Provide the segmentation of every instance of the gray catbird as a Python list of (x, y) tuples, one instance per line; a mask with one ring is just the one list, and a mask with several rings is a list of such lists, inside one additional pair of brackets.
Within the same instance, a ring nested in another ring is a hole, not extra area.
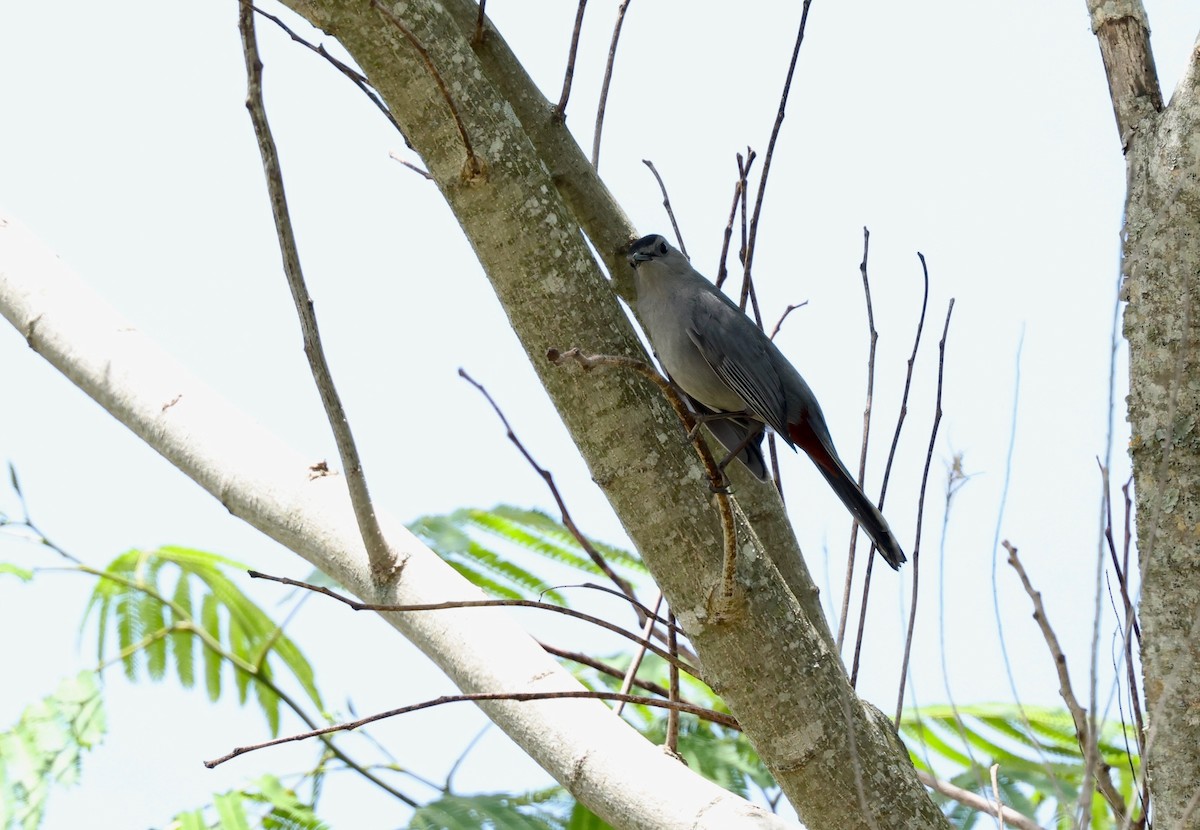
[(719, 419), (706, 421), (715, 437), (761, 479), (767, 474), (760, 447), (763, 425), (770, 426), (790, 447), (803, 449), (894, 570), (907, 559), (881, 513), (864, 494), (838, 457), (818, 402), (806, 382), (772, 342), (735, 304), (696, 271), (683, 255), (658, 234), (636, 240), (629, 250), (629, 263), (634, 267), (638, 312), (656, 354), (673, 382), (689, 396), (702, 417), (716, 415)]

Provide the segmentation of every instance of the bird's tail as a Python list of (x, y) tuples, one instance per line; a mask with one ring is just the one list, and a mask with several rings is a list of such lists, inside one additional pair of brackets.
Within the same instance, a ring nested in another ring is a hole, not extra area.
[(826, 442), (819, 439), (806, 420), (800, 424), (789, 424), (790, 438), (807, 453), (828, 483), (873, 542), (887, 564), (897, 571), (906, 560), (906, 556), (892, 533), (886, 520), (879, 510), (863, 492), (857, 483)]

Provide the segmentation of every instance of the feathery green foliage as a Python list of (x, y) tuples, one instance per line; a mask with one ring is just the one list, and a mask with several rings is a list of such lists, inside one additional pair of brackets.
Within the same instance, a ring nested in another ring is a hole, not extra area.
[[(514, 553), (530, 553), (556, 566), (561, 573), (575, 572), (593, 578), (602, 574), (572, 533), (558, 521), (539, 511), (501, 505), (490, 510), (462, 509), (443, 516), (423, 516), (409, 525), (409, 529), (468, 579), (484, 590), (501, 598), (539, 600), (566, 605), (565, 598), (546, 579), (514, 561)], [(646, 574), (644, 566), (636, 555), (612, 546), (589, 540), (595, 549), (628, 579)]]
[[(311, 664), (276, 622), (239, 589), (227, 572), (244, 571), (246, 566), (216, 554), (168, 545), (151, 551), (132, 550), (118, 556), (101, 573), (84, 614), (85, 625), (94, 612), (97, 618), (97, 655), (101, 664), (118, 658), (130, 680), (136, 680), (142, 669), (151, 680), (162, 680), (172, 666), (182, 686), (191, 688), (196, 681), (196, 651), (202, 654), (206, 692), (214, 702), (224, 692), (225, 666), (230, 667), (240, 703), (247, 702), (251, 688), (273, 734), (279, 734), (281, 695), (275, 679), (276, 666), (281, 666), (291, 674), (318, 710), (324, 710)], [(110, 632), (116, 632), (118, 652), (115, 659), (108, 654)]]
[[(1021, 812), (1053, 822), (1056, 829), (1076, 826), (1075, 810), (1087, 768), (1076, 738), (1074, 723), (1068, 711), (1056, 708), (1005, 704), (978, 704), (954, 708), (944, 704), (905, 711), (899, 728), (916, 767), (991, 799), (990, 766), (1000, 764), (999, 784), (1005, 803)], [(1116, 722), (1102, 723), (1098, 749), (1111, 770), (1112, 780), (1128, 805), (1136, 803), (1134, 780), (1140, 762), (1132, 750), (1135, 743), (1131, 730)], [(935, 794), (957, 826), (972, 829), (981, 818), (988, 825), (995, 820)], [(1091, 827), (1108, 827), (1112, 821), (1110, 809), (1099, 794), (1092, 796)]]
[(55, 785), (73, 785), (81, 775), (83, 754), (101, 742), (108, 729), (97, 674), (88, 670), (62, 681), (54, 693), (27, 707), (15, 725), (0, 735), (0, 830), (35, 830), (43, 819), (50, 790)]
[[(84, 617), (97, 617), (97, 652), (102, 665), (120, 662), (128, 678), (162, 680), (173, 673), (185, 688), (198, 682), (197, 660), (211, 700), (229, 689), (227, 666), (231, 668), (239, 700), (245, 704), (252, 690), (274, 734), (278, 732), (281, 701), (275, 679), (281, 668), (292, 675), (313, 704), (323, 710), (312, 667), (275, 621), (235, 585), (239, 563), (215, 554), (177, 547), (123, 553), (102, 571), (79, 567), (98, 578)], [(907, 711), (899, 728), (917, 768), (991, 799), (990, 766), (998, 762), (1001, 797), (1008, 806), (1063, 830), (1074, 826), (1074, 811), (1086, 770), (1068, 713), (1040, 706), (986, 705), (932, 706)], [(595, 577), (600, 572), (567, 528), (543, 513), (503, 505), (490, 511), (466, 509), (416, 520), (410, 529), (485, 591), (504, 597), (539, 598), (567, 604), (548, 579), (515, 559), (522, 556), (557, 572)], [(82, 753), (103, 736), (104, 721), (95, 674), (86, 671), (28, 710), (16, 727), (0, 736), (0, 830), (37, 830), (50, 785), (77, 779)], [(531, 793), (462, 795), (448, 792), (419, 808), (409, 826), (415, 830), (491, 827), (515, 830), (607, 830), (607, 825), (557, 786)], [(780, 791), (747, 739), (737, 730), (684, 714), (680, 717), (678, 751), (691, 768), (733, 792), (775, 804)], [(310, 805), (273, 777), (264, 777), (243, 789), (217, 794), (208, 807), (179, 813), (170, 825), (173, 830), (237, 830), (254, 827), (312, 830), (324, 827)], [(1129, 804), (1137, 801), (1133, 789), (1138, 763), (1128, 731), (1113, 723), (1102, 728), (1100, 748), (1115, 784)], [(633, 657), (622, 653), (603, 660), (615, 673), (563, 660), (588, 689), (616, 690)], [(650, 706), (626, 705), (625, 717), (654, 743), (666, 740), (666, 712)], [(680, 677), (682, 698), (728, 715), (724, 703), (708, 687), (685, 674)], [(995, 820), (935, 794), (955, 826), (969, 828)], [(635, 555), (595, 542), (606, 560), (634, 579), (645, 571)], [(648, 654), (639, 667), (637, 678), (662, 688), (669, 684), (666, 662)], [(1098, 795), (1091, 800), (1093, 827), (1113, 826), (1107, 805)], [(316, 799), (325, 762), (303, 777)], [(0, 571), (29, 581), (33, 571), (0, 564)]]
[(310, 806), (302, 801), (294, 791), (284, 786), (276, 776), (264, 775), (247, 788), (214, 795), (211, 807), (187, 811), (177, 814), (168, 826), (168, 830), (249, 830), (256, 827), (265, 830), (327, 830), (327, 825), (318, 818)]

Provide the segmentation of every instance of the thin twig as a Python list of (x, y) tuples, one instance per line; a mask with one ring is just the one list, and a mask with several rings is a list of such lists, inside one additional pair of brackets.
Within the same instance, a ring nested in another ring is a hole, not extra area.
[[(1105, 523), (1103, 533), (1103, 537), (1109, 552), (1113, 569), (1118, 581), (1119, 590), (1122, 601), (1125, 623), (1129, 625), (1140, 647), (1142, 639), (1140, 628), (1135, 614), (1126, 573), (1118, 557), (1112, 530), (1112, 524), (1111, 501), (1107, 496), (1110, 486), (1108, 470), (1101, 464), (1100, 469), (1105, 494), (1104, 505), (1104, 513)], [(1126, 484), (1125, 493), (1128, 500), (1128, 493)]]
[[(1001, 543), (1009, 553), (1008, 562), (1018, 575), (1034, 606), (1034, 618), (1041, 630), (1055, 665), (1059, 680), (1059, 690), (1074, 723), (1077, 741), (1083, 753), (1099, 754), (1094, 742), (1090, 739), (1087, 714), (1080, 705), (1072, 687), (1065, 655), (1045, 612), (1040, 593), (1033, 586), (1018, 556), (1017, 548), (1006, 540)], [(1111, 767), (1100, 757), (1096, 757), (1095, 762), (1097, 786), (1113, 812), (1115, 826), (1124, 822), (1128, 807), (1111, 779)]]
[[(1123, 638), (1125, 662), (1134, 727), (1139, 756), (1145, 759), (1145, 725), (1138, 688), (1137, 672), (1129, 631), (1133, 630), (1137, 637), (1140, 652), (1141, 638), (1140, 630), (1132, 604), (1128, 596), (1127, 582), (1121, 584), (1122, 599), (1126, 606), (1125, 611)], [(1122, 486), (1124, 506), (1124, 549), (1122, 563), (1116, 563), (1114, 550), (1114, 568), (1120, 577), (1128, 573), (1132, 533), (1131, 528), (1132, 506), (1129, 490), (1131, 479)], [(1111, 516), (1108, 522), (1111, 528)], [(1108, 534), (1111, 540), (1111, 529)], [(1148, 782), (1144, 778), (1143, 785)]]
[(663, 180), (652, 161), (643, 158), (643, 163), (648, 167), (654, 176), (659, 186), (663, 196), (663, 205), (666, 211), (670, 221), (680, 250), (684, 256), (690, 259), (671, 205), (667, 189)]
[[(1121, 649), (1128, 688), (1133, 728), (1139, 757), (1144, 758), (1145, 723), (1139, 698), (1137, 672), (1133, 651), (1133, 641), (1129, 634), (1134, 632), (1140, 647), (1141, 635), (1130, 595), (1126, 570), (1118, 556), (1112, 530), (1111, 487), (1108, 471), (1097, 458), (1101, 473), (1103, 485), (1102, 515), (1104, 522), (1102, 542), (1108, 548), (1122, 603), (1123, 621)], [(1131, 505), (1129, 499), (1127, 483), (1123, 489), (1125, 497), (1127, 546), (1128, 542)], [(1097, 715), (1093, 713), (1091, 726), (1094, 735), (1098, 736)], [(1148, 791), (1142, 793), (1142, 810), (1145, 815)], [(1131, 770), (1135, 779), (1137, 773)]]
[[(1094, 590), (1092, 632), (1089, 671), (1089, 691), (1088, 710), (1090, 714), (1090, 734), (1095, 741), (1100, 733), (1101, 712), (1098, 695), (1100, 646), (1103, 617), (1103, 599), (1106, 588), (1111, 602), (1112, 596), (1111, 583), (1106, 574), (1105, 564), (1106, 544), (1112, 549), (1114, 563), (1117, 559), (1111, 538), (1111, 496), (1109, 474), (1114, 446), (1117, 355), (1120, 342), (1121, 292), (1122, 277), (1119, 273), (1114, 290), (1109, 347), (1108, 396), (1106, 414), (1105, 461), (1096, 460), (1101, 469), (1101, 495), (1099, 513), (1100, 532), (1098, 536), (1094, 573)], [(1090, 762), (1093, 755), (1089, 755), (1079, 796), (1077, 814), (1080, 824), (1086, 824), (1085, 817), (1094, 792), (1093, 776), (1094, 771)], [(1117, 699), (1123, 719), (1125, 709)]]
[(324, 354), (312, 301), (305, 284), (294, 232), (289, 214), (277, 149), (267, 120), (262, 93), (262, 64), (258, 54), (254, 25), (254, 13), (249, 3), (243, 2), (239, 7), (239, 24), (248, 80), (247, 107), (255, 132), (264, 170), (285, 273), (299, 317), (305, 352), (339, 451), (357, 523), (370, 560), (372, 573), (377, 580), (390, 579), (396, 566), (396, 556), (389, 546), (377, 521), (362, 466), (345, 411), (338, 395)]
[(611, 40), (598, 105), (593, 139), (592, 154), (592, 160), (593, 168), (598, 170), (602, 131), (606, 109), (606, 104), (613, 72), (617, 47), (624, 19), (631, 0), (623, 0), (619, 6)]
[[(885, 500), (894, 460), (902, 430), (907, 414), (907, 403), (910, 393), (914, 367), (922, 337), (929, 296), (929, 278), (927, 264), (922, 253), (917, 253), (922, 268), (923, 288), (921, 311), (915, 333), (913, 349), (907, 362), (906, 378), (895, 429), (884, 470), (880, 490), (878, 506), (881, 511)], [(874, 561), (876, 557), (870, 555), (864, 575), (864, 585), (858, 625), (851, 677), (852, 686), (856, 683), (860, 662), (861, 648), (865, 627), (865, 621)], [(872, 543), (872, 552), (875, 547)]]
[(485, 176), (486, 167), (482, 159), (476, 155), (461, 116), (447, 86), (445, 81), (437, 69), (429, 53), (408, 27), (391, 11), (377, 0), (370, 0), (371, 6), (381, 12), (415, 49), (438, 87), (451, 113), (467, 156), (466, 164), (462, 170), (464, 179), (475, 180)]
[(954, 497), (969, 478), (963, 471), (963, 453), (954, 453), (951, 461), (948, 465), (944, 499), (944, 509), (939, 540), (939, 602), (938, 609), (939, 659), (945, 697), (953, 715), (955, 729), (970, 762), (968, 767), (975, 776), (980, 789), (985, 788), (985, 782), (979, 771), (981, 765), (977, 759), (951, 687), (946, 645), (945, 596), (947, 581), (945, 566), (948, 531)]
[[(556, 648), (545, 643), (539, 643), (547, 652), (558, 657), (587, 666), (612, 677), (620, 679), (624, 676), (624, 672), (587, 655)], [(699, 718), (730, 729), (741, 731), (741, 725), (733, 715), (709, 709), (695, 712)], [(635, 678), (633, 685), (659, 697), (671, 699), (670, 689), (643, 679)], [(672, 665), (668, 664), (671, 671), (677, 671)]]
[[(505, 428), (506, 435), (537, 474), (546, 484), (560, 512), (561, 521), (592, 561), (627, 598), (636, 600), (635, 592), (630, 583), (618, 574), (577, 526), (572, 517), (550, 471), (540, 466), (517, 436), (507, 418), (485, 387), (470, 376), (464, 369), (460, 368), (458, 374), (481, 393), (493, 409)], [(645, 615), (638, 611), (639, 623), (647, 621)], [(650, 618), (650, 625), (653, 626), (654, 619)]]
[[(737, 550), (736, 531), (730, 497), (725, 485), (726, 479), (700, 434), (693, 434), (692, 445), (700, 459), (716, 500), (723, 538), (723, 553), (720, 595), (723, 603), (730, 603), (735, 590)], [(645, 361), (623, 356), (605, 355), (585, 355), (576, 347), (565, 352), (549, 349), (546, 358), (557, 365), (566, 362), (575, 362), (585, 371), (597, 368), (620, 368), (637, 372), (658, 386), (688, 431), (692, 433), (696, 424), (688, 407), (672, 384)], [(717, 618), (721, 615), (722, 609), (717, 609)]]
[(406, 145), (411, 149), (412, 145), (393, 115), (365, 76), (329, 53), (323, 45), (315, 45), (299, 35), (278, 17), (252, 5), (254, 12), (269, 20), (282, 30), (295, 42), (307, 48), (325, 59), (360, 89), (383, 114), (404, 139)]
[[(646, 652), (646, 647), (639, 645), (635, 651), (626, 672), (623, 677), (619, 691), (623, 694), (629, 693)], [(648, 642), (656, 618), (663, 602), (663, 593), (659, 591), (653, 607), (653, 616), (646, 619), (641, 636), (643, 640)], [(624, 702), (619, 702), (614, 710), (619, 716), (623, 712)], [(673, 636), (674, 630), (669, 633)]]
[[(1007, 642), (1000, 606), (998, 569), (1001, 532), (1006, 514), (1008, 496), (1011, 486), (1019, 414), (1020, 394), (1022, 379), (1022, 360), (1025, 329), (1023, 324), (1019, 331), (1014, 364), (1013, 390), (1008, 439), (1005, 457), (1004, 472), (993, 532), (991, 572), (991, 593), (996, 630), (1006, 679), (1021, 722), (1028, 734), (1034, 734), (1034, 729), (1027, 714), (1018, 689)], [(1035, 752), (1057, 800), (1065, 805), (1069, 800), (1052, 762), (1040, 741), (1032, 741), (1031, 745)]]
[[(587, 622), (624, 637), (640, 645), (645, 644), (648, 649), (668, 662), (673, 658), (668, 652), (630, 632), (604, 619), (569, 608), (534, 600), (506, 599), (464, 600), (447, 602), (400, 605), (381, 603), (364, 603), (350, 598), (326, 587), (288, 578), (271, 575), (249, 569), (248, 574), (251, 578), (258, 578), (308, 590), (322, 594), (343, 603), (355, 611), (368, 611), (392, 613), (405, 613), (472, 608), (499, 607), (524, 607), (550, 611)], [(702, 679), (691, 666), (684, 664), (679, 667), (698, 679)]]
[(467, 744), (451, 766), (446, 775), (444, 784), (441, 789), (445, 793), (449, 793), (453, 792), (452, 783), (455, 775), (472, 750), (477, 746), (480, 741), (494, 725), (489, 720), (475, 735)]
[(463, 702), (502, 701), (524, 702), (533, 701), (586, 699), (603, 700), (622, 700), (639, 705), (668, 709), (674, 709), (700, 717), (705, 712), (704, 708), (687, 703), (635, 695), (622, 695), (610, 691), (579, 691), (503, 693), (475, 693), (443, 696), (423, 702), (378, 713), (352, 721), (287, 736), (256, 744), (236, 748), (223, 756), (203, 762), (206, 768), (212, 769), (238, 756), (261, 749), (341, 731), (352, 731), (374, 722), (450, 703)]
[[(869, 228), (863, 227), (863, 253), (859, 268), (865, 297), (869, 340), (867, 372), (867, 385), (864, 408), (858, 482), (860, 488), (864, 487), (873, 403), (873, 390), (878, 333), (875, 326), (868, 271), (869, 251)], [(837, 646), (840, 652), (843, 645), (853, 582), (859, 525), (856, 519), (852, 524), (841, 608), (838, 625)]]
[(773, 329), (769, 339), (774, 340), (788, 316), (795, 310), (803, 307), (807, 305), (808, 301), (806, 300), (796, 304), (791, 304), (786, 307)]
[(999, 764), (993, 764), (990, 768), (991, 781), (994, 800), (994, 813), (998, 822), (998, 830), (1005, 830), (1004, 821), (1004, 806), (1001, 797), (998, 778)]
[(747, 156), (745, 160), (741, 153), (736, 154), (736, 158), (738, 170), (738, 178), (735, 184), (734, 193), (728, 220), (725, 228), (715, 284), (719, 290), (728, 276), (727, 261), (728, 252), (733, 230), (733, 222), (738, 213), (739, 206), (741, 206), (743, 219), (742, 242), (739, 252), (739, 261), (744, 261), (745, 227), (745, 203), (748, 186), (747, 178), (749, 169), (756, 157), (755, 153), (747, 147)]
[[(636, 599), (632, 599), (618, 591), (609, 587), (593, 583), (578, 583), (576, 584), (561, 584), (553, 586), (543, 591), (543, 595), (551, 591), (560, 591), (573, 588), (593, 590), (609, 594), (631, 604), (637, 610), (639, 618), (652, 618), (657, 626), (662, 627), (663, 631), (656, 627), (654, 631), (654, 638), (665, 644), (667, 640), (665, 630), (669, 625), (667, 620), (661, 616), (654, 616), (651, 609)], [(680, 651), (684, 654), (687, 661), (695, 664), (699, 662), (694, 653), (685, 647), (681, 647)], [(677, 634), (682, 633), (679, 629), (675, 629)]]
[[(995, 805), (985, 797), (957, 786), (947, 781), (941, 780), (924, 771), (918, 770), (917, 775), (922, 784), (968, 807), (990, 815), (996, 815)], [(1001, 809), (1004, 820), (1016, 830), (1044, 830), (1035, 820), (1007, 806), (1002, 805)]]
[(553, 119), (560, 122), (565, 120), (566, 110), (571, 90), (578, 47), (587, 0), (580, 0), (575, 19), (564, 78), (562, 90), (559, 101), (553, 112)]
[[(668, 709), (667, 716), (667, 725), (665, 746), (672, 755), (678, 756), (679, 720), (679, 711), (675, 709)], [(677, 702), (680, 700), (680, 682), (678, 669), (672, 664), (668, 664), (669, 686), (669, 700)], [(675, 616), (673, 612), (668, 612), (669, 619), (672, 624), (669, 629), (669, 649), (672, 654), (677, 654), (677, 639), (675, 633)]]
[(389, 151), (389, 157), (406, 167), (410, 169), (427, 180), (431, 181), (435, 181), (434, 177), (427, 171), (420, 167), (400, 157), (393, 151)]
[(920, 552), (926, 491), (934, 449), (943, 412), (942, 405), (946, 341), (955, 300), (950, 298), (942, 336), (939, 342), (939, 352), (935, 410), (918, 499), (916, 528), (911, 557), (912, 585), (909, 616), (901, 670), (896, 714), (894, 722), (899, 727), (904, 697), (904, 690), (913, 641), (918, 598)]
[(805, 35), (806, 26), (811, 0), (805, 0), (794, 47), (781, 96), (779, 106), (765, 156), (762, 174), (759, 181), (754, 210), (745, 247), (744, 271), (747, 276), (751, 273), (762, 206), (774, 151), (784, 118), (788, 99), (800, 49)]

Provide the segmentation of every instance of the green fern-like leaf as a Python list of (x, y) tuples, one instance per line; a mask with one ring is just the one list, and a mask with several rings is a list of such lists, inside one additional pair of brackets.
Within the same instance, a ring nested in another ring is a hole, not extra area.
[[(573, 534), (559, 522), (544, 513), (501, 504), (491, 510), (462, 509), (445, 516), (425, 516), (412, 523), (410, 529), (458, 570), (486, 591), (505, 598), (529, 598), (565, 604), (565, 598), (521, 560), (522, 555), (532, 554), (535, 562), (539, 560), (576, 571), (591, 578), (601, 573)], [(615, 547), (592, 541), (592, 545), (610, 564), (622, 569), (630, 576), (640, 576), (646, 572), (638, 557)]]
[[(999, 782), (1005, 802), (1027, 815), (1041, 815), (1059, 827), (1072, 827), (1086, 766), (1077, 742), (1073, 720), (1065, 710), (1047, 707), (980, 704), (959, 707), (957, 719), (950, 706), (930, 706), (905, 712), (900, 728), (915, 764), (966, 789), (992, 797), (988, 767), (997, 762), (1000, 766)], [(1102, 724), (1100, 745), (1105, 758), (1113, 767), (1113, 778), (1119, 789), (1131, 793), (1134, 779), (1129, 770), (1139, 768), (1138, 759), (1125, 753), (1125, 740), (1133, 741), (1121, 723)], [(974, 826), (979, 817), (959, 805), (952, 806), (941, 798), (950, 819), (963, 829)], [(1093, 826), (1105, 826), (1111, 819), (1109, 808), (1098, 794), (1092, 798)], [(931, 770), (925, 762), (927, 753), (935, 768)]]
[(280, 695), (272, 688), (276, 669), (281, 665), (295, 678), (318, 710), (324, 710), (311, 665), (293, 641), (280, 631), (275, 621), (244, 594), (227, 572), (245, 570), (243, 565), (218, 555), (172, 545), (149, 551), (133, 550), (119, 555), (101, 574), (88, 605), (85, 621), (96, 615), (99, 653), (103, 662), (110, 630), (115, 631), (124, 671), (135, 680), (144, 666), (149, 679), (162, 680), (173, 664), (181, 685), (189, 687), (195, 684), (195, 651), (198, 645), (203, 656), (205, 687), (210, 699), (217, 700), (222, 692), (225, 667), (230, 666), (239, 701), (244, 704), (253, 692), (274, 735), (280, 727)]

